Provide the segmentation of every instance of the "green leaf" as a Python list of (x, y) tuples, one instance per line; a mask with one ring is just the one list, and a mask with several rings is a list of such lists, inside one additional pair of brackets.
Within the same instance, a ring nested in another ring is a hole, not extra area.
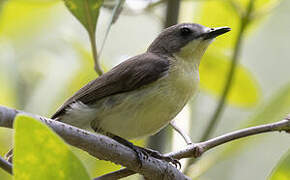
[(3, 36), (10, 39), (17, 40), (26, 38), (31, 36), (35, 36), (36, 33), (43, 29), (48, 28), (43, 24), (47, 24), (52, 16), (52, 15), (56, 13), (54, 8), (57, 4), (57, 0), (53, 0), (47, 1), (41, 3), (39, 2), (37, 3), (27, 2), (24, 0), (9, 0), (4, 3), (1, 11), (0, 22), (0, 37)]
[[(212, 46), (219, 49), (232, 48), (236, 42), (240, 24), (241, 14), (245, 13), (249, 0), (213, 0), (207, 1), (209, 0), (201, 2), (197, 8), (196, 7), (194, 22), (196, 22), (204, 25), (210, 27), (228, 26), (232, 28), (232, 31), (223, 36), (219, 37), (217, 41)], [(281, 0), (255, 0), (254, 7), (253, 18), (257, 14), (263, 15), (267, 15), (271, 9), (277, 5)], [(249, 29), (251, 31), (247, 31), (247, 35), (259, 26), (262, 21), (251, 22)], [(266, 13), (260, 13), (262, 12), (268, 12)]]
[[(254, 11), (256, 11), (264, 8), (268, 8), (272, 7), (276, 5), (281, 1), (279, 0), (253, 0), (255, 1), (254, 6)], [(245, 10), (250, 0), (231, 0), (227, 2), (231, 2), (231, 1), (235, 3), (243, 10)]]
[(97, 21), (98, 19), (100, 7), (102, 6), (103, 2), (103, 0), (64, 0), (65, 4), (72, 14), (77, 18), (90, 34), (95, 34)]
[(228, 2), (224, 1), (211, 0), (209, 1), (205, 1), (202, 3), (200, 3), (200, 6), (196, 8), (196, 13), (195, 17), (194, 22), (196, 22), (209, 27), (214, 27), (227, 26), (231, 28), (232, 30), (228, 33), (227, 34), (220, 37), (218, 39), (212, 46), (216, 48), (229, 48), (233, 47), (233, 46), (236, 41), (236, 39), (238, 32), (240, 20), (239, 22), (239, 16)]
[(290, 149), (281, 159), (277, 165), (272, 172), (269, 178), (269, 180), (289, 180), (290, 178)]
[(58, 136), (48, 127), (44, 124), (30, 117), (22, 115), (18, 115), (15, 120), (14, 129), (15, 127), (15, 132), (14, 171), (14, 180), (23, 180), (27, 179), (32, 180), (47, 180), (56, 179), (83, 180), (90, 179), (88, 174), (86, 170), (80, 161), (72, 152), (69, 146)]
[[(223, 91), (229, 69), (230, 65), (230, 60), (229, 62), (228, 57), (218, 53), (214, 53), (214, 52), (210, 50), (205, 54), (201, 63), (200, 68), (201, 89), (215, 96), (216, 97), (220, 97)], [(228, 103), (241, 107), (250, 107), (256, 105), (260, 98), (260, 89), (256, 80), (254, 76), (242, 65), (238, 65), (236, 71), (235, 79), (232, 84), (231, 89), (228, 96)]]

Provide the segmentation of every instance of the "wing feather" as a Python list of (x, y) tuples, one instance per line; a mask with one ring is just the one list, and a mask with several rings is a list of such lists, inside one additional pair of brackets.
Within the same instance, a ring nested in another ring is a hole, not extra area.
[(113, 69), (94, 80), (90, 82), (78, 91), (62, 105), (52, 117), (54, 119), (64, 114), (67, 108), (73, 103), (79, 101), (83, 103), (88, 105), (93, 103), (105, 97), (116, 94), (131, 91), (148, 84), (153, 82), (166, 75), (169, 69), (169, 61), (165, 58), (163, 58), (155, 54), (149, 53), (145, 53), (127, 60), (113, 68)]

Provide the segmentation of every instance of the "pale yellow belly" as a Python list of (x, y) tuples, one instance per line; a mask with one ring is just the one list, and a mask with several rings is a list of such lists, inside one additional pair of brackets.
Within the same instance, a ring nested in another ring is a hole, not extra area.
[(95, 112), (97, 116), (93, 124), (93, 126), (121, 137), (131, 139), (151, 135), (157, 132), (169, 123), (182, 109), (190, 98), (195, 92), (197, 88), (197, 81), (196, 77), (188, 81), (187, 84), (183, 84), (173, 83), (169, 76), (157, 82), (153, 83), (143, 88), (126, 93), (115, 95), (101, 100), (96, 107), (97, 111)]

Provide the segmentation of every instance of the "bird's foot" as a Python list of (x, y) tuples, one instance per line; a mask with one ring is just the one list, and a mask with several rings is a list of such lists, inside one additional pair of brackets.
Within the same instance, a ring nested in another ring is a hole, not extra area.
[(169, 156), (166, 156), (155, 150), (149, 149), (150, 148), (145, 148), (137, 146), (135, 146), (136, 148), (141, 149), (141, 150), (146, 157), (152, 156), (153, 157), (157, 159), (163, 160), (173, 164), (175, 167), (180, 169), (181, 167), (181, 163), (176, 159)]
[(149, 156), (151, 156), (157, 159), (163, 160), (171, 163), (177, 168), (181, 168), (181, 164), (178, 160), (168, 156), (165, 156), (157, 151), (150, 149), (137, 146), (136, 146), (132, 143), (118, 136), (111, 134), (110, 134), (106, 133), (115, 140), (124, 145), (132, 149), (135, 153), (136, 154), (138, 163), (140, 169), (142, 166), (142, 159), (145, 160), (147, 160)]

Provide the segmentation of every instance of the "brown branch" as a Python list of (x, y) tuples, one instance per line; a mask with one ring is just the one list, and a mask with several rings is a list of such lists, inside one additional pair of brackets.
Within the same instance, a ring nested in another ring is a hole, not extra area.
[(1, 168), (10, 174), (12, 174), (12, 164), (11, 163), (7, 161), (3, 158), (0, 156), (0, 168)]
[(215, 147), (226, 143), (235, 140), (249, 136), (268, 132), (279, 131), (279, 132), (284, 131), (289, 133), (290, 129), (290, 119), (289, 117), (285, 119), (274, 123), (271, 123), (247, 128), (231, 132), (217, 137), (206, 141), (190, 145), (186, 148), (180, 151), (167, 154), (167, 155), (177, 159), (195, 157), (195, 158), (200, 156), (205, 152)]
[(192, 143), (191, 139), (187, 133), (182, 130), (184, 129), (179, 128), (176, 124), (174, 120), (170, 122), (171, 127), (183, 138), (187, 145), (192, 144)]
[[(207, 151), (215, 147), (226, 143), (235, 140), (249, 136), (268, 132), (279, 131), (279, 132), (284, 131), (290, 133), (290, 114), (286, 119), (273, 123), (252, 127), (247, 128), (231, 132), (217, 137), (206, 141), (194, 144), (189, 145), (185, 148), (176, 152), (172, 152), (165, 155), (178, 159), (189, 158), (196, 158), (200, 156)], [(101, 176), (106, 178), (108, 179), (103, 179), (101, 178), (96, 180), (101, 180), (114, 179), (114, 177), (122, 177), (122, 178), (135, 174), (134, 172), (130, 170), (126, 168)]]
[[(125, 177), (135, 173), (139, 173), (150, 179), (189, 179), (171, 165), (166, 162), (150, 157), (146, 160), (142, 159), (142, 168), (139, 168), (135, 153), (129, 148), (120, 144), (112, 139), (102, 135), (91, 133), (69, 125), (46, 118), (39, 116), (23, 112), (13, 109), (1, 106), (0, 107), (0, 127), (5, 127), (12, 128), (14, 117), (19, 113), (28, 115), (40, 120), (48, 125), (68, 143), (87, 152), (93, 156), (103, 160), (108, 160), (117, 164), (120, 164), (128, 168), (113, 172), (98, 178), (97, 180), (112, 179), (111, 177)], [(176, 152), (172, 152), (165, 155), (178, 159), (187, 158), (195, 158), (200, 156), (205, 152), (215, 147), (237, 139), (257, 134), (275, 131), (281, 131), (290, 132), (290, 118), (289, 116), (283, 120), (273, 123), (247, 128), (222, 135), (212, 139), (202, 142), (186, 146), (185, 148)]]
[(66, 124), (43, 117), (36, 115), (5, 107), (0, 105), (0, 127), (12, 128), (13, 123), (14, 119), (17, 114), (24, 114), (35, 118), (42, 121), (50, 127), (59, 135), (69, 144), (76, 147), (81, 149), (87, 152), (98, 159), (110, 161), (119, 164), (128, 168), (136, 173), (140, 173), (146, 178), (154, 180), (165, 179), (163, 180), (185, 179), (189, 179), (177, 169), (170, 164), (164, 161), (150, 157), (141, 159), (142, 163), (141, 169), (136, 158), (136, 155), (133, 150), (121, 144), (106, 136), (89, 132)]

